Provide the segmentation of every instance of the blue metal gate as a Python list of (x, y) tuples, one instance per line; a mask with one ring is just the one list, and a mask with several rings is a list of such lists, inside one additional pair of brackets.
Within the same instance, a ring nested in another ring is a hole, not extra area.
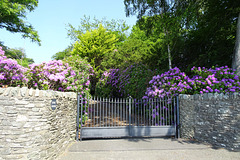
[(129, 98), (125, 99), (121, 98), (81, 98), (78, 93), (77, 114), (77, 128), (76, 139), (78, 140), (84, 138), (106, 138), (129, 137), (149, 137), (172, 136), (179, 137), (178, 125), (179, 123), (179, 111), (178, 97), (175, 97), (163, 99), (158, 98), (150, 99), (140, 99), (140, 100)]

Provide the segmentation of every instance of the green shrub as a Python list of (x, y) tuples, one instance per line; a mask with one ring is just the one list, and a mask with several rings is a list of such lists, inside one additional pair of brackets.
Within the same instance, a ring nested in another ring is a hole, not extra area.
[(112, 69), (108, 71), (105, 71), (100, 80), (97, 84), (96, 91), (96, 95), (100, 96), (113, 97), (125, 97), (125, 98), (130, 96), (134, 98), (142, 98), (145, 93), (147, 86), (148, 88), (148, 83), (152, 76), (156, 74), (156, 71), (153, 71), (147, 68), (145, 65), (141, 64), (135, 64), (123, 69)]

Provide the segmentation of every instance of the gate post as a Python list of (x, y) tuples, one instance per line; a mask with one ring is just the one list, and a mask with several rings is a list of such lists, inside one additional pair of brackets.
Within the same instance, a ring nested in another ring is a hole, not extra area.
[(130, 95), (129, 100), (129, 136), (132, 136), (132, 132), (131, 134), (132, 129), (131, 126), (132, 128), (131, 123), (131, 99), (132, 97)]
[(79, 112), (79, 91), (77, 94), (77, 120), (76, 133), (76, 140), (79, 141), (79, 115), (80, 117)]
[(83, 119), (83, 102), (84, 98), (82, 96), (81, 98), (81, 120), (80, 133), (80, 141), (82, 141), (82, 131), (83, 123), (82, 125)]
[(180, 119), (179, 114), (180, 114), (179, 111), (179, 95), (177, 95), (177, 138), (180, 138), (180, 121), (179, 123)]

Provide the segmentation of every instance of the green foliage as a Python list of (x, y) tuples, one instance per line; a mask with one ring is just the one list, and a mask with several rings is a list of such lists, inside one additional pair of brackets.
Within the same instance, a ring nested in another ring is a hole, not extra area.
[(102, 64), (106, 69), (113, 68), (125, 68), (135, 63), (143, 63), (149, 66), (151, 66), (152, 62), (150, 62), (150, 59), (152, 55), (151, 51), (152, 47), (151, 42), (147, 41), (143, 41), (139, 39), (135, 39), (129, 38), (127, 40), (123, 42), (121, 46), (118, 46), (118, 49), (116, 49), (112, 52), (107, 53), (103, 60)]
[(78, 36), (79, 41), (77, 41), (74, 45), (73, 52), (72, 50), (72, 55), (77, 55), (83, 58), (85, 58), (86, 57), (88, 61), (93, 68), (94, 72), (95, 70), (95, 75), (91, 77), (91, 82), (92, 86), (91, 90), (93, 94), (95, 91), (95, 86), (98, 80), (101, 75), (106, 69), (104, 65), (102, 65), (102, 63), (108, 53), (112, 52), (116, 48), (116, 44), (118, 40), (116, 39), (116, 35), (111, 32), (109, 32), (100, 24), (98, 29), (92, 30)]
[[(107, 69), (114, 68), (120, 64), (116, 62), (116, 59), (123, 61), (123, 55), (120, 55), (119, 52), (115, 52), (118, 46), (121, 46), (123, 42), (127, 37), (127, 31), (129, 27), (124, 20), (106, 20), (104, 17), (101, 21), (95, 18), (92, 21), (90, 17), (85, 16), (80, 20), (80, 25), (76, 28), (70, 24), (68, 24), (68, 35), (74, 42), (72, 54), (74, 55), (78, 55), (83, 58), (87, 57), (88, 61), (93, 67), (96, 75), (91, 77), (92, 91), (94, 92), (95, 85), (102, 73)], [(66, 53), (60, 53), (55, 57), (64, 57)]]
[(88, 87), (90, 84), (90, 76), (92, 76), (94, 72), (94, 71), (92, 67), (88, 62), (86, 58), (84, 59), (80, 57), (77, 55), (73, 56), (66, 57), (63, 61), (63, 63), (67, 63), (77, 74), (76, 76), (69, 79), (72, 85), (73, 85), (73, 83), (78, 87), (76, 88), (72, 87), (72, 91), (84, 91), (84, 93), (82, 92), (81, 94), (86, 96), (86, 95), (90, 96), (90, 92), (89, 88), (83, 87), (86, 86)]
[[(130, 69), (126, 70), (126, 72), (122, 74), (129, 75), (130, 78), (128, 82), (125, 82), (126, 85), (124, 87), (124, 97), (130, 96), (134, 98), (142, 98), (145, 93), (146, 89), (147, 88), (149, 84), (148, 83), (151, 79), (153, 75), (154, 75), (158, 72), (155, 71), (155, 72), (147, 68), (145, 65), (141, 64), (135, 64), (130, 67)], [(125, 77), (124, 75), (123, 77)], [(120, 77), (121, 79), (121, 76)]]
[[(125, 57), (124, 61), (129, 62), (128, 65), (133, 63), (140, 62), (146, 65), (152, 69), (158, 68), (164, 71), (168, 70), (169, 66), (167, 65), (169, 62), (168, 49), (168, 45), (171, 50), (170, 52), (173, 59), (178, 53), (176, 51), (180, 50), (180, 44), (182, 44), (182, 40), (180, 36), (183, 31), (175, 30), (178, 27), (173, 27), (174, 26), (170, 23), (174, 23), (175, 26), (178, 24), (176, 19), (166, 16), (162, 18), (162, 16), (154, 16), (152, 17), (144, 17), (139, 20), (135, 26), (133, 26), (132, 31), (130, 35), (126, 41), (118, 48), (119, 52)], [(168, 27), (167, 35), (166, 31), (163, 26), (167, 24), (172, 27)]]
[(144, 31), (148, 39), (151, 43), (154, 49), (151, 51), (152, 55), (151, 61), (154, 60), (154, 64), (156, 64), (163, 70), (167, 70), (168, 68), (172, 69), (172, 61), (177, 53), (174, 51), (179, 50), (178, 46), (180, 46), (181, 40), (180, 36), (183, 30), (181, 21), (183, 17), (179, 16), (178, 11), (177, 3), (174, 1), (170, 1), (154, 0), (150, 1), (140, 0), (137, 1), (125, 0), (126, 12), (127, 16), (137, 14), (138, 19), (137, 26), (140, 30)]
[(28, 68), (30, 64), (33, 64), (34, 63), (33, 59), (29, 58), (25, 58), (21, 59), (17, 59), (15, 60), (19, 63), (18, 64), (26, 68)]
[(123, 42), (119, 45), (117, 47), (113, 52), (108, 52), (104, 58), (102, 64), (106, 69), (115, 68), (125, 68), (135, 63), (143, 63), (149, 66), (151, 65), (150, 59), (152, 56), (152, 51), (150, 50), (154, 49), (152, 46), (152, 42), (147, 39), (143, 30), (142, 32), (138, 27), (134, 26), (133, 27), (132, 32), (130, 36)]
[(148, 88), (148, 83), (152, 77), (154, 75), (158, 73), (157, 71), (153, 71), (149, 69), (146, 65), (142, 64), (134, 64), (130, 66), (125, 68), (119, 69), (110, 69), (109, 71), (105, 71), (102, 76), (102, 77), (99, 81), (96, 86), (96, 95), (106, 97), (123, 97), (125, 98), (130, 96), (134, 98), (142, 98), (145, 93), (147, 86)]
[(103, 61), (102, 65), (106, 68), (108, 69), (113, 68), (125, 68), (135, 63), (142, 63), (151, 66), (152, 63), (150, 59), (152, 56), (152, 49), (154, 49), (151, 41), (148, 40), (144, 32), (145, 31), (140, 30), (138, 26), (133, 26), (131, 35), (123, 42), (112, 52), (107, 53)]
[[(96, 85), (95, 90), (95, 95), (101, 97), (110, 97), (110, 96), (112, 93), (114, 89), (110, 83), (109, 82), (109, 81), (111, 77), (109, 77), (110, 74), (114, 72), (115, 71), (111, 69), (109, 70), (104, 72), (99, 80)], [(119, 72), (115, 73), (118, 74), (118, 73)]]
[(34, 60), (31, 58), (27, 58), (26, 54), (23, 48), (15, 48), (17, 49), (10, 48), (6, 46), (1, 42), (0, 41), (0, 46), (2, 46), (2, 47), (5, 52), (5, 56), (8, 58), (10, 58), (16, 60), (18, 64), (27, 68), (28, 68), (29, 65), (34, 63)]
[(191, 67), (196, 65), (199, 66), (210, 67), (213, 65), (219, 65), (221, 66), (226, 65), (231, 66), (232, 59), (232, 55), (235, 42), (235, 37), (237, 25), (237, 20), (238, 14), (240, 10), (240, 4), (233, 0), (228, 1), (222, 0), (208, 0), (206, 1), (201, 1), (201, 3), (196, 3), (190, 4), (198, 7), (199, 8), (199, 12), (192, 29), (190, 29), (185, 39), (184, 47), (184, 51), (181, 56), (175, 60), (178, 66), (180, 66), (184, 69), (190, 70)]
[(104, 70), (103, 65), (102, 67), (102, 62), (106, 54), (107, 53), (114, 52), (112, 51), (116, 48), (116, 44), (117, 40), (115, 34), (109, 32), (100, 24), (98, 29), (92, 30), (78, 36), (79, 41), (78, 41), (74, 44), (74, 48), (72, 54), (74, 55), (78, 55), (83, 58), (87, 56), (88, 61), (93, 67), (95, 72), (98, 77)]
[(99, 20), (94, 17), (92, 21), (90, 17), (91, 16), (88, 16), (84, 15), (84, 18), (81, 18), (80, 25), (76, 28), (70, 24), (68, 24), (68, 35), (73, 41), (77, 41), (79, 36), (86, 33), (88, 31), (94, 30), (99, 28), (99, 24), (103, 24), (101, 25), (109, 32), (111, 32), (115, 34), (117, 39), (119, 43), (125, 40), (127, 36), (127, 32), (129, 28), (125, 21), (121, 20), (117, 20), (111, 19), (113, 20), (107, 20), (104, 18), (101, 20)]
[(154, 50), (152, 41), (146, 40), (145, 41), (140, 39), (129, 38), (129, 39), (125, 41), (121, 47), (119, 47), (119, 51), (120, 53), (123, 57), (123, 66), (127, 67), (135, 63), (143, 63), (149, 66), (149, 67), (154, 65), (155, 67), (154, 59), (152, 62), (153, 50)]
[[(226, 0), (202, 0), (194, 1), (176, 0), (172, 1), (152, 0), (151, 1), (139, 0), (135, 1), (129, 0), (124, 1), (126, 8), (126, 15), (137, 15), (139, 28), (145, 32), (147, 36), (154, 43), (154, 47), (157, 54), (153, 54), (153, 59), (158, 59), (158, 67), (165, 70), (168, 62), (172, 61), (173, 65), (178, 67), (184, 70), (189, 71), (191, 67), (196, 65), (199, 66), (211, 67), (213, 65), (226, 65), (230, 66), (232, 61), (232, 55), (235, 42), (235, 38), (238, 15), (240, 11), (240, 4), (234, 0), (224, 1)], [(142, 16), (150, 16), (146, 18)]]
[(66, 57), (70, 56), (73, 48), (72, 44), (71, 46), (68, 47), (63, 51), (58, 52), (52, 56), (52, 59), (57, 60), (62, 60)]
[(34, 29), (31, 25), (26, 23), (24, 20), (25, 18), (26, 20), (26, 13), (29, 12), (33, 11), (37, 6), (38, 4), (38, 0), (16, 0), (12, 1), (6, 0), (1, 0), (0, 3), (0, 28), (4, 28), (9, 31), (14, 33), (19, 32), (23, 34), (22, 36), (25, 38), (29, 38), (33, 41), (38, 43), (40, 46), (40, 41), (38, 33)]
[(26, 58), (26, 56), (25, 52), (23, 48), (15, 49), (10, 48), (5, 51), (5, 56), (6, 54), (7, 58), (17, 59), (21, 59)]
[(68, 63), (71, 68), (76, 72), (78, 73), (87, 72), (86, 74), (90, 75), (94, 72), (91, 66), (88, 62), (86, 58), (84, 59), (77, 55), (73, 55), (75, 56), (70, 56), (65, 58), (63, 61), (64, 63)]

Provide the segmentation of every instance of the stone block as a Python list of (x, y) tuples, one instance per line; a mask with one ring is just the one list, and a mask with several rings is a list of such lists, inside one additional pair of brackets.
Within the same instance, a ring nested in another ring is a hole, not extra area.
[(223, 100), (229, 100), (230, 97), (229, 94), (223, 94)]
[(1, 101), (1, 102), (0, 106), (1, 105), (5, 107), (9, 106), (13, 107), (14, 106), (14, 102), (12, 101), (8, 101), (10, 100), (6, 101), (8, 100), (4, 101)]
[(10, 126), (11, 124), (11, 122), (9, 120), (5, 119), (3, 121), (2, 119), (1, 125), (4, 126)]
[(38, 108), (32, 108), (32, 111), (35, 112), (39, 112), (41, 110)]
[(34, 152), (33, 152), (29, 154), (28, 154), (27, 158), (30, 159), (42, 159), (40, 157), (40, 153), (36, 151)]
[(35, 97), (39, 97), (39, 89), (36, 89), (35, 93)]
[(30, 103), (28, 101), (22, 100), (18, 100), (14, 103), (17, 105), (28, 105)]
[(28, 93), (30, 97), (33, 96), (33, 90), (34, 89), (30, 88)]
[[(4, 93), (5, 89), (6, 88), (0, 88), (0, 95), (1, 95)], [(1, 97), (2, 96), (0, 96), (0, 97)]]
[(15, 110), (9, 110), (8, 109), (7, 114), (16, 114), (19, 113)]
[(5, 96), (0, 96), (0, 100), (2, 101), (3, 100), (9, 101), (9, 98)]
[(25, 122), (29, 120), (29, 118), (25, 115), (18, 115), (16, 121), (17, 122)]
[(6, 88), (3, 94), (5, 96), (9, 96), (10, 90), (11, 92), (12, 87), (7, 87), (9, 88)]
[(208, 95), (208, 100), (214, 100), (214, 94), (212, 93), (208, 93), (207, 97)]
[(225, 114), (230, 113), (230, 109), (228, 108), (220, 108), (219, 110), (218, 108), (218, 113), (221, 114)]
[(209, 100), (208, 93), (204, 93), (203, 95), (203, 99), (204, 101), (208, 101)]
[(25, 97), (26, 95), (27, 89), (29, 88), (25, 87), (23, 87), (20, 89), (20, 93), (22, 97)]
[(11, 148), (3, 148), (1, 152), (1, 155), (7, 156), (5, 155), (11, 155), (12, 151), (11, 153)]
[(12, 88), (9, 94), (10, 97), (17, 97), (18, 96), (19, 88), (20, 87), (16, 87)]

